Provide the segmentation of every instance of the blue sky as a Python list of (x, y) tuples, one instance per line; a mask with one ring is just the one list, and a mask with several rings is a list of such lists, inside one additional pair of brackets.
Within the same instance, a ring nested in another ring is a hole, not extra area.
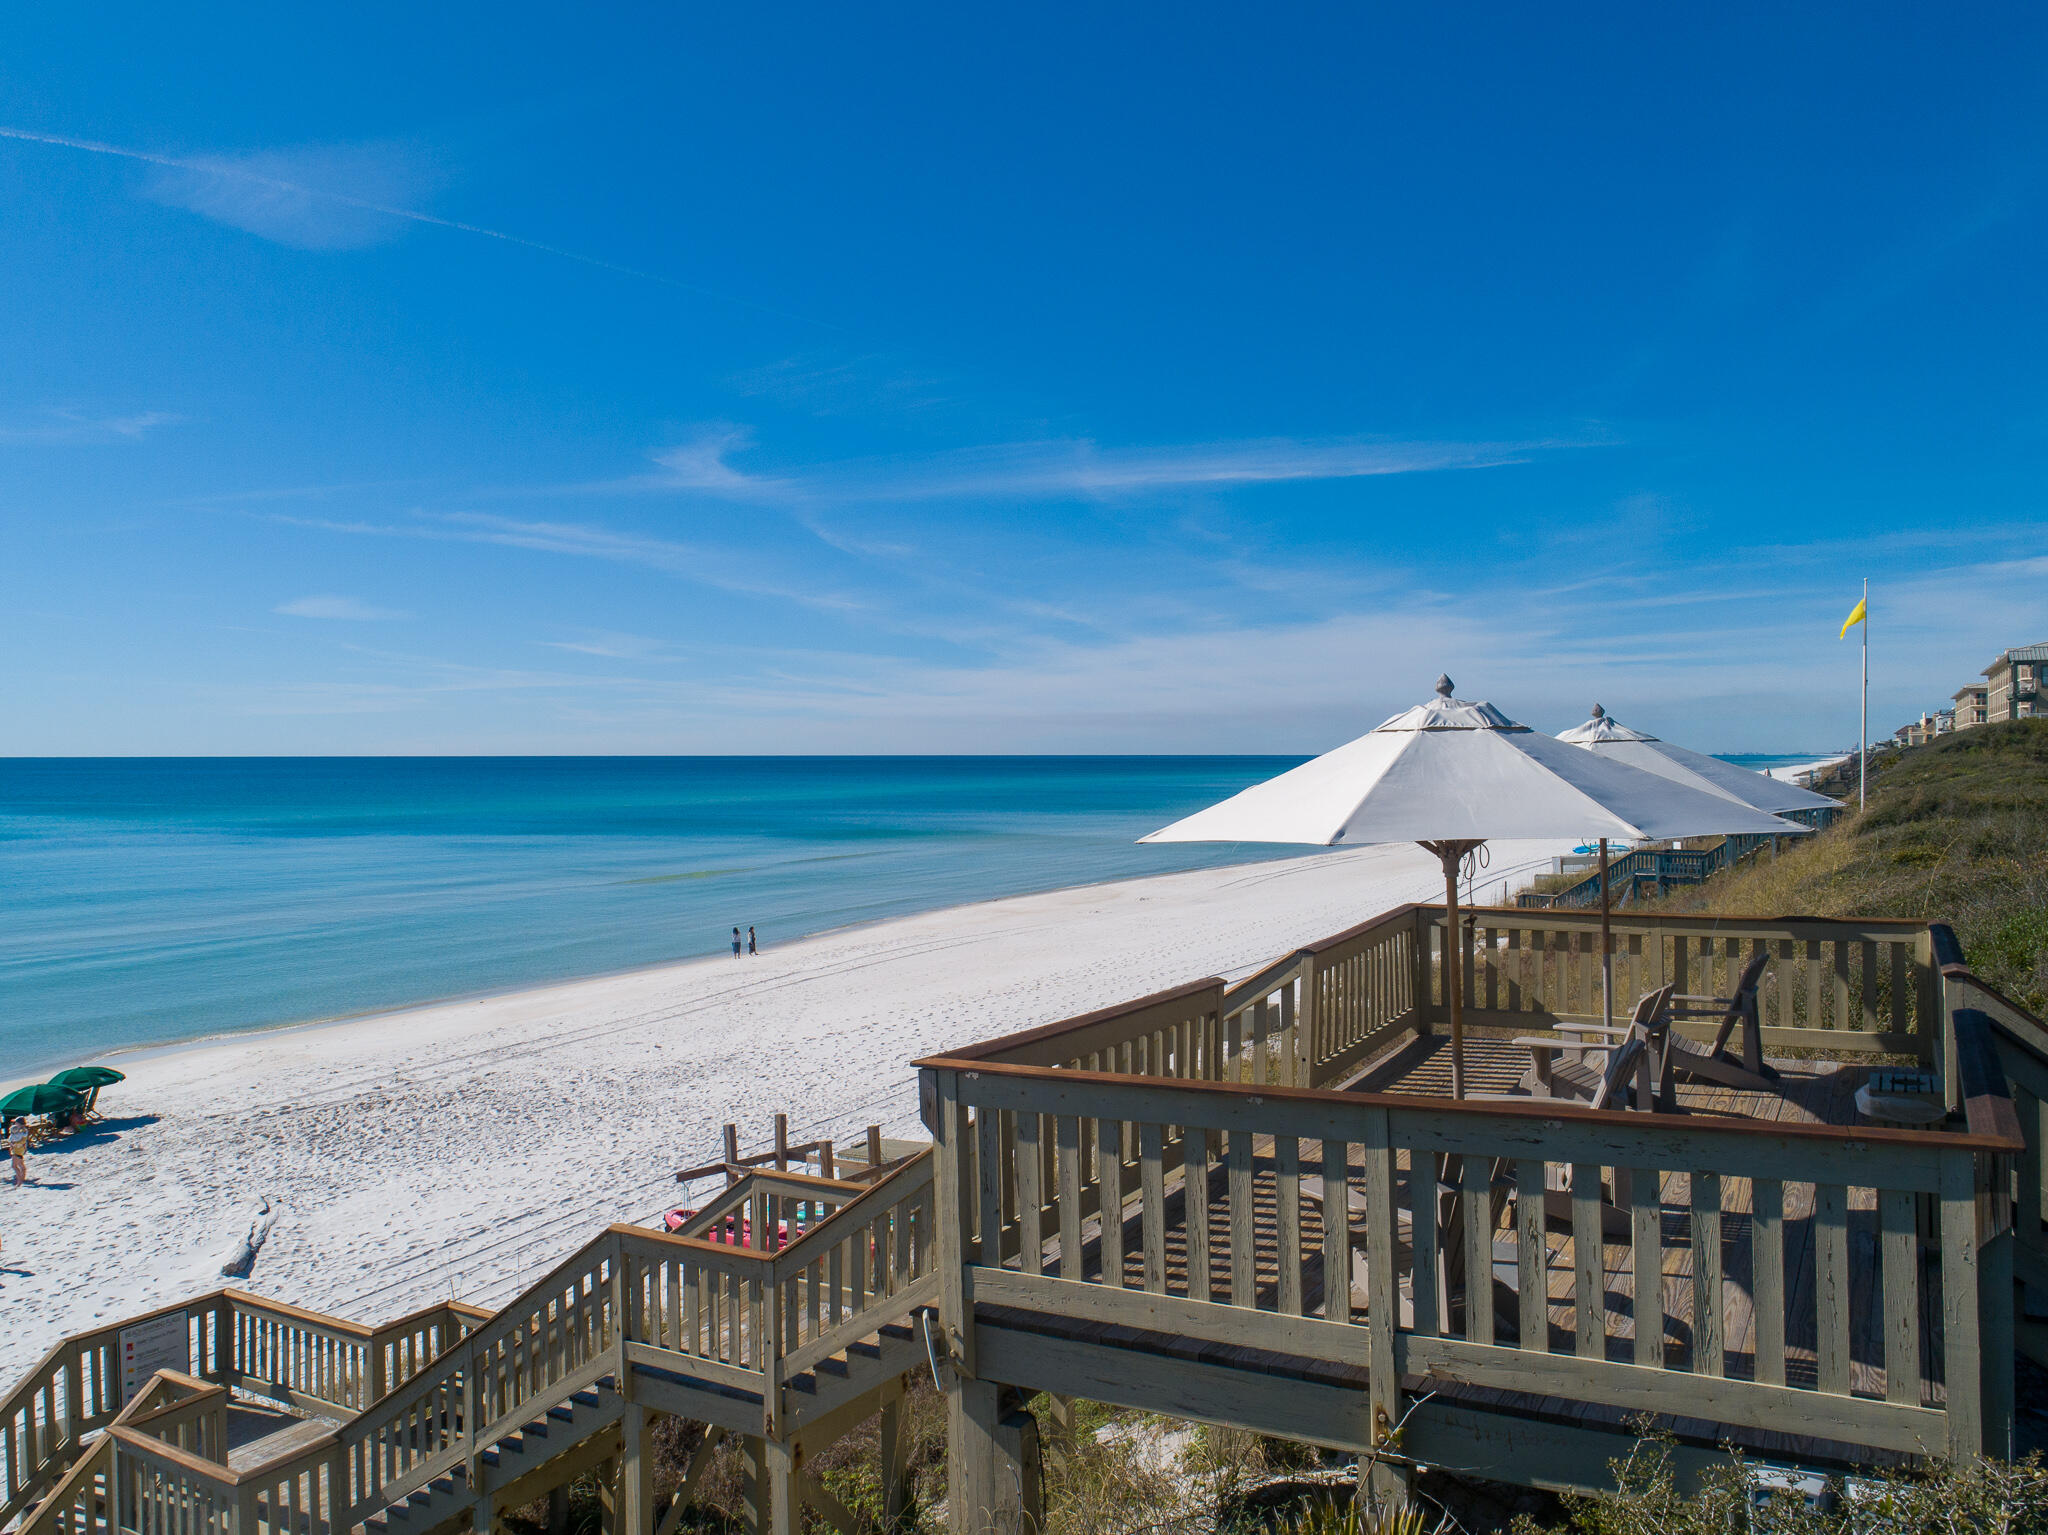
[(2043, 237), (2048, 230), (2043, 11), (2029, 7), (1099, 8), (613, 6), (592, 12), (421, 6), (21, 10), (0, 63), (0, 750), (21, 753), (1323, 750), (1426, 694), (1438, 671), (1546, 730), (1577, 722), (1590, 702), (1708, 750), (1793, 750), (1854, 740), (1856, 656), (1834, 633), (1866, 574), (1873, 584), (1873, 723), (1879, 732), (1940, 701), (2005, 645), (2048, 639)]

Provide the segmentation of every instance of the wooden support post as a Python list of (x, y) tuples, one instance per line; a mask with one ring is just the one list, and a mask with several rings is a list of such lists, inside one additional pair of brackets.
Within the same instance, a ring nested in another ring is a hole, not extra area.
[(879, 1472), (883, 1497), (885, 1535), (894, 1535), (905, 1524), (910, 1505), (911, 1488), (908, 1473), (908, 1447), (903, 1416), (902, 1396), (899, 1392), (885, 1402), (880, 1419)]
[(570, 1513), (569, 1488), (566, 1483), (550, 1490), (547, 1495), (546, 1535), (568, 1535)]
[(789, 1151), (788, 1128), (788, 1117), (786, 1113), (779, 1112), (774, 1115), (774, 1164), (778, 1172), (787, 1172)]
[(2010, 1461), (2015, 1455), (2015, 1311), (2021, 1300), (2014, 1281), (2014, 1233), (2008, 1228), (1994, 1236), (1979, 1250), (1978, 1285), (1978, 1309), (1982, 1356), (1983, 1454)]
[(600, 1535), (619, 1535), (619, 1483), (620, 1461), (615, 1457), (606, 1460), (598, 1467), (597, 1476), (600, 1510)]
[(749, 1435), (744, 1438), (744, 1461), (741, 1490), (742, 1511), (748, 1530), (754, 1535), (768, 1535), (768, 1488), (764, 1440), (758, 1435)]
[(762, 1447), (759, 1470), (765, 1481), (766, 1520), (756, 1526), (756, 1535), (800, 1535), (802, 1528), (801, 1504), (794, 1458), (788, 1443), (766, 1438), (759, 1441)]
[(729, 1187), (738, 1181), (739, 1145), (737, 1128), (736, 1124), (726, 1124), (723, 1128), (723, 1138), (725, 1157), (727, 1182)]
[(1035, 1535), (1043, 1526), (1044, 1513), (1040, 1456), (1036, 1423), (1013, 1389), (956, 1377), (948, 1387), (949, 1528), (952, 1535)]
[(872, 1124), (866, 1127), (866, 1148), (870, 1171), (879, 1168), (883, 1162), (883, 1144), (880, 1126)]
[(636, 1402), (625, 1406), (620, 1425), (621, 1443), (619, 1500), (617, 1523), (620, 1535), (654, 1535), (653, 1499), (654, 1449), (648, 1429), (646, 1410)]

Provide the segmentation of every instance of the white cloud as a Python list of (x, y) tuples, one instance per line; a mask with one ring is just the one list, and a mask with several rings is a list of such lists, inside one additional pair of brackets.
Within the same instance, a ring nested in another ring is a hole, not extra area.
[(572, 653), (608, 659), (635, 660), (655, 658), (668, 648), (664, 641), (648, 637), (607, 631), (591, 632), (580, 639), (539, 641), (542, 646)]
[(427, 194), (437, 178), (416, 150), (395, 143), (309, 146), (236, 155), (208, 155), (155, 165), (144, 190), (150, 198), (283, 244), (310, 249), (352, 249), (382, 243), (397, 236), (414, 216), (402, 206)]
[(401, 611), (379, 608), (352, 596), (334, 595), (310, 595), (280, 604), (273, 611), (281, 615), (314, 619), (370, 622), (399, 620), (409, 618), (410, 614)]
[(140, 439), (160, 427), (177, 423), (185, 419), (171, 411), (147, 410), (123, 414), (93, 415), (70, 409), (53, 409), (39, 422), (10, 427), (0, 426), (0, 442), (33, 442), (58, 443)]
[(1086, 439), (997, 444), (917, 458), (860, 460), (820, 465), (779, 476), (751, 473), (729, 462), (732, 454), (753, 444), (746, 430), (724, 425), (706, 429), (686, 443), (650, 454), (661, 472), (575, 487), (587, 491), (697, 491), (736, 500), (807, 502), (911, 501), (956, 498), (1005, 499), (1110, 498), (1154, 491), (1341, 479), (1511, 465), (1540, 451), (1598, 445), (1599, 438), (1483, 442), (1276, 438), (1142, 448), (1103, 448)]

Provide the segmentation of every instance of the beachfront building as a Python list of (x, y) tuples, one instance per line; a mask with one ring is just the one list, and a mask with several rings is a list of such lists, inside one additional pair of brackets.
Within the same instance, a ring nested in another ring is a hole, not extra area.
[(1894, 735), (1907, 746), (1928, 744), (1941, 735), (1951, 733), (1955, 727), (1955, 716), (1953, 712), (1944, 710), (1929, 714), (1923, 714), (1920, 719), (1897, 730)]
[(1983, 673), (1986, 679), (1986, 717), (1991, 721), (2027, 718), (2048, 713), (2048, 701), (2043, 701), (2040, 696), (2044, 672), (2048, 672), (2048, 642), (2009, 650), (1998, 657)]
[(1955, 729), (1962, 730), (1988, 723), (1988, 684), (1973, 682), (1958, 690), (1953, 696), (1953, 720)]

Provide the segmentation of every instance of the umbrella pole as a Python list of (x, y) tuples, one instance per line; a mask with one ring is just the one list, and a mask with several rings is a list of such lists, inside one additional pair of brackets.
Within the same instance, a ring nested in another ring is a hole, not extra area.
[(1607, 837), (1599, 838), (1602, 963), (1603, 989), (1603, 1024), (1612, 1028), (1614, 1016), (1612, 993), (1613, 966), (1612, 961), (1610, 884), (1609, 877), (1609, 845)]

